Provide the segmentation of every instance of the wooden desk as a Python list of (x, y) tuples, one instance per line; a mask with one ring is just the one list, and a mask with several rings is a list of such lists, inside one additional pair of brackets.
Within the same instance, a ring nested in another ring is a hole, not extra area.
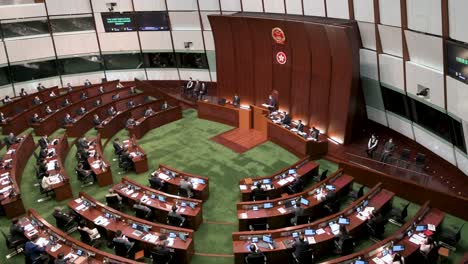
[(63, 253), (66, 257), (70, 253), (80, 250), (84, 251), (88, 255), (94, 255), (91, 257), (83, 257), (74, 263), (102, 264), (100, 263), (119, 263), (134, 264), (141, 263), (114, 255), (97, 249), (90, 246), (72, 237), (50, 224), (35, 211), (33, 209), (29, 209), (28, 217), (23, 218), (19, 221), (21, 225), (26, 228), (33, 228), (30, 230), (25, 232), (26, 238), (31, 239), (31, 233), (34, 229), (39, 237), (48, 241), (52, 235), (57, 240), (57, 244), (62, 245), (57, 249), (52, 251), (52, 245), (47, 245), (46, 250), (47, 254), (56, 259), (59, 253)]
[[(102, 84), (98, 84), (88, 87), (82, 87), (78, 89), (74, 89), (72, 92), (64, 94), (55, 98), (48, 104), (52, 109), (57, 111), (49, 115), (44, 115), (44, 118), (42, 122), (38, 124), (33, 124), (30, 126), (34, 127), (35, 134), (40, 136), (53, 134), (51, 133), (63, 126), (63, 120), (66, 114), (69, 113), (72, 115), (76, 113), (74, 112), (83, 105), (86, 105), (88, 110), (89, 110), (91, 106), (97, 99), (101, 99), (100, 97), (104, 95), (99, 92), (98, 87), (102, 85), (106, 90), (108, 94), (113, 94), (116, 88), (118, 81), (115, 81)], [(86, 100), (82, 100), (80, 97), (83, 92), (87, 94), (88, 98)], [(66, 98), (71, 104), (67, 106), (63, 107), (62, 104)], [(44, 105), (44, 109), (46, 104), (41, 104)]]
[(204, 119), (225, 124), (230, 126), (242, 128), (247, 129), (251, 129), (251, 119), (250, 121), (251, 109), (246, 109), (238, 108), (231, 104), (220, 105), (202, 101), (198, 101), (198, 117)]
[(98, 184), (100, 187), (107, 186), (113, 184), (113, 178), (110, 165), (104, 158), (101, 140), (100, 134), (98, 134), (96, 138), (89, 140), (95, 142), (95, 144), (89, 146), (88, 152), (95, 152), (90, 154), (87, 160), (91, 167), (91, 170), (95, 173)]
[(249, 253), (248, 249), (251, 237), (259, 237), (261, 241), (263, 235), (271, 235), (276, 244), (276, 248), (272, 249), (260, 248), (267, 256), (270, 261), (274, 259), (274, 263), (288, 263), (292, 250), (290, 244), (293, 232), (298, 232), (303, 233), (307, 229), (315, 229), (313, 230), (323, 229), (324, 233), (312, 236), (314, 240), (311, 246), (314, 250), (316, 257), (325, 256), (333, 251), (334, 247), (334, 236), (329, 226), (329, 222), (337, 222), (338, 218), (342, 216), (349, 218), (350, 223), (347, 227), (349, 233), (355, 237), (360, 237), (364, 234), (363, 230), (367, 222), (366, 218), (358, 218), (357, 208), (362, 207), (365, 200), (369, 202), (368, 207), (374, 207), (376, 211), (382, 211), (389, 207), (391, 200), (394, 195), (393, 193), (381, 188), (380, 183), (370, 190), (362, 197), (351, 204), (341, 211), (335, 214), (318, 220), (312, 223), (273, 230), (264, 231), (242, 232), (236, 232), (232, 234), (233, 240), (233, 250), (235, 257), (235, 263), (243, 263), (245, 256)]
[(164, 125), (180, 119), (182, 118), (182, 111), (180, 106), (175, 106), (163, 111), (158, 111), (149, 117), (145, 117), (140, 113), (139, 109), (132, 111), (131, 116), (137, 120), (137, 125), (133, 126), (129, 128), (129, 134), (133, 136), (137, 139), (141, 138), (149, 131), (153, 129)]
[(145, 152), (141, 146), (139, 146), (137, 140), (133, 137), (131, 138), (123, 141), (123, 145), (128, 151), (131, 155), (133, 152), (132, 160), (134, 164), (135, 172), (138, 174), (148, 171), (148, 163), (147, 156)]
[[(189, 177), (191, 181), (198, 181), (198, 179), (204, 180), (205, 184), (197, 184), (193, 186), (193, 190), (194, 198), (204, 201), (208, 200), (209, 194), (209, 178), (203, 176), (186, 173), (175, 169), (163, 164), (160, 164), (159, 167), (153, 174), (157, 174), (159, 178), (165, 182), (167, 188), (164, 190), (168, 193), (173, 194), (177, 194), (179, 189), (181, 178), (185, 176)], [(176, 177), (172, 177), (173, 174)]]
[[(334, 185), (336, 189), (335, 192), (338, 198), (349, 191), (350, 186), (353, 181), (353, 177), (340, 172), (329, 177), (323, 181), (316, 184), (303, 192), (288, 196), (269, 200), (246, 202), (240, 202), (236, 204), (240, 231), (249, 230), (249, 225), (260, 222), (261, 223), (268, 223), (270, 229), (276, 229), (291, 225), (290, 220), (294, 216), (293, 207), (287, 208), (283, 207), (286, 201), (295, 200), (301, 197), (306, 199), (310, 202), (308, 206), (302, 206), (305, 214), (309, 215), (313, 218), (320, 216), (323, 209), (323, 203), (326, 193), (322, 193), (323, 197), (319, 200), (316, 194), (317, 189), (321, 189), (326, 184)], [(272, 203), (273, 207), (267, 209), (263, 208), (265, 203)]]
[[(55, 198), (56, 201), (62, 201), (73, 197), (72, 190), (70, 184), (70, 179), (66, 172), (64, 165), (64, 161), (69, 150), (68, 140), (66, 132), (62, 137), (51, 141), (48, 146), (47, 151), (55, 151), (56, 154), (50, 158), (49, 156), (45, 159), (47, 164), (51, 164), (48, 172), (50, 176), (57, 175), (61, 175), (63, 179), (59, 183), (53, 184), (50, 188), (54, 190)], [(58, 165), (58, 169), (53, 166), (54, 162)], [(56, 142), (56, 145), (52, 144)]]
[(241, 188), (241, 197), (242, 201), (250, 201), (251, 199), (252, 186), (257, 182), (265, 180), (270, 180), (272, 184), (273, 188), (265, 191), (271, 200), (282, 196), (280, 195), (285, 192), (284, 189), (291, 185), (291, 182), (281, 184), (281, 178), (283, 174), (287, 174), (290, 169), (295, 169), (300, 178), (306, 183), (310, 181), (314, 176), (318, 175), (319, 171), (319, 164), (313, 161), (309, 161), (308, 158), (304, 158), (292, 165), (287, 167), (276, 173), (269, 176), (258, 177), (254, 178), (246, 178), (240, 180), (240, 186), (244, 185), (246, 187), (245, 189)]
[[(114, 186), (113, 188), (128, 204), (132, 205), (141, 200), (142, 197), (146, 195), (151, 203), (146, 205), (150, 207), (152, 210), (157, 211), (156, 216), (156, 221), (162, 223), (166, 223), (168, 213), (170, 212), (173, 205), (177, 205), (179, 214), (186, 218), (186, 226), (191, 229), (197, 230), (202, 222), (203, 221), (202, 206), (202, 201), (200, 200), (186, 198), (165, 193), (137, 183), (123, 176), (122, 182)], [(181, 202), (192, 203), (196, 205), (194, 209), (188, 206), (184, 207), (180, 206)], [(131, 191), (126, 190), (128, 186), (136, 187), (137, 190)], [(158, 196), (162, 196), (165, 197), (166, 201), (162, 202), (158, 200)], [(155, 195), (155, 198), (151, 198), (151, 195)]]
[(14, 101), (0, 107), (0, 112), (2, 112), (5, 117), (11, 117), (20, 113), (26, 110), (32, 106), (33, 99), (37, 96), (41, 99), (42, 102), (48, 101), (50, 99), (49, 94), (53, 91), (57, 96), (59, 92), (58, 86), (53, 86), (55, 87), (48, 88), (44, 90), (31, 93), (24, 97), (17, 96), (15, 97), (9, 97)]
[[(26, 136), (23, 136), (21, 142), (11, 145), (10, 148), (4, 156), (2, 169), (0, 169), (0, 175), (8, 174), (7, 178), (0, 176), (2, 182), (9, 182), (6, 184), (2, 184), (1, 189), (8, 188), (12, 188), (0, 195), (1, 205), (7, 217), (12, 218), (25, 213), (25, 209), (22, 201), (20, 189), (22, 174), (27, 163), (34, 150), (35, 146), (31, 133)], [(11, 160), (10, 165), (10, 169), (5, 169), (4, 166), (7, 160)]]
[(269, 112), (268, 109), (267, 109), (263, 107), (259, 107), (254, 105), (250, 105), (252, 111), (251, 112), (252, 128), (263, 133), (266, 136), (268, 136), (268, 128), (267, 123), (268, 125), (268, 120), (267, 116)]
[[(101, 203), (85, 193), (80, 192), (78, 199), (71, 200), (68, 204), (69, 207), (87, 221), (88, 225), (95, 227), (99, 230), (101, 235), (111, 240), (117, 230), (121, 230), (125, 236), (134, 241), (143, 247), (147, 256), (153, 251), (159, 239), (154, 242), (149, 241), (144, 239), (146, 234), (136, 236), (132, 227), (132, 223), (136, 223), (145, 225), (151, 228), (149, 233), (158, 237), (164, 234), (169, 238), (169, 233), (183, 234), (187, 237), (186, 241), (181, 240), (178, 235), (174, 240), (173, 245), (168, 246), (175, 251), (174, 258), (176, 263), (189, 263), (194, 252), (193, 230), (158, 224), (125, 214), (119, 211), (113, 209)], [(105, 217), (106, 213), (113, 215), (109, 218), (109, 224), (105, 226), (96, 224), (95, 221), (98, 217)], [(91, 206), (84, 206), (83, 201), (88, 201)], [(82, 209), (79, 211), (80, 205)]]

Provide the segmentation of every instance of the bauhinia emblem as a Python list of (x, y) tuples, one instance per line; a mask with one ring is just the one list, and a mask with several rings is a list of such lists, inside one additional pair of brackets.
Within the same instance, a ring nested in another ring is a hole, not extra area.
[(282, 65), (285, 64), (286, 64), (287, 60), (287, 57), (285, 53), (281, 51), (276, 54), (276, 59), (278, 63)]

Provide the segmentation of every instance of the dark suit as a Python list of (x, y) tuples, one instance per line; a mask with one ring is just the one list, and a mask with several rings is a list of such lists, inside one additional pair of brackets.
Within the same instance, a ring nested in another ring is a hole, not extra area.
[(120, 146), (117, 142), (113, 142), (113, 145), (114, 151), (116, 154), (120, 154), (121, 153), (123, 149), (122, 146)]
[(179, 213), (172, 211), (168, 213), (168, 216), (174, 217), (179, 219), (181, 222), (185, 220), (186, 219), (179, 214)]
[(94, 118), (93, 121), (94, 125), (97, 126), (101, 124), (101, 120), (98, 118)]
[(297, 224), (298, 217), (303, 215), (304, 213), (304, 209), (299, 206), (300, 207), (294, 207), (293, 212), (294, 210), (294, 216), (291, 220), (291, 224)]
[(238, 106), (240, 106), (240, 97), (238, 96), (234, 96), (233, 103), (233, 105)]
[(7, 146), (7, 148), (8, 148), (12, 145), (18, 142), (18, 139), (14, 136), (12, 136), (8, 135), (5, 140), (5, 142)]
[(26, 241), (27, 239), (24, 234), (24, 228), (20, 226), (13, 224), (10, 227), (10, 240), (11, 242), (22, 241)]
[(296, 128), (299, 132), (303, 132), (304, 130), (304, 125), (301, 123), (299, 123), (296, 127)]
[(169, 106), (166, 102), (166, 104), (162, 104), (161, 106), (161, 110), (166, 110), (170, 107)]
[(33, 99), (33, 103), (32, 101), (33, 105), (38, 105), (42, 103), (43, 102), (39, 99), (35, 99), (37, 98)]
[(40, 122), (42, 120), (38, 117), (34, 116), (31, 118), (31, 123), (35, 124)]
[(256, 188), (254, 189), (253, 189), (251, 193), (252, 197), (253, 199), (253, 197), (257, 197), (266, 195), (266, 193), (264, 189), (262, 188)]
[(71, 104), (69, 101), (64, 100), (62, 104), (62, 107), (65, 107)]
[(292, 248), (293, 246), (294, 250), (294, 253), (297, 259), (301, 259), (301, 255), (305, 252), (309, 250), (309, 244), (307, 240), (302, 241), (298, 240), (293, 244)]
[(80, 94), (80, 99), (83, 100), (87, 99), (87, 97), (86, 92), (85, 94), (84, 92)]
[(270, 105), (270, 110), (276, 110), (277, 108), (277, 103), (275, 99), (273, 98), (272, 98), (268, 100), (268, 105)]
[(46, 251), (46, 247), (40, 247), (34, 243), (30, 241), (29, 241), (25, 244), (25, 248), (24, 253), (31, 261), (32, 259), (32, 263), (36, 263), (34, 261), (40, 257), (40, 255)]
[(250, 252), (246, 258), (248, 264), (249, 263), (252, 261), (257, 260), (262, 257), (264, 258), (262, 259), (266, 259), (266, 256), (261, 252), (251, 252), (251, 254)]
[(75, 122), (75, 121), (71, 116), (69, 117), (65, 117), (64, 121), (65, 123), (66, 124), (71, 124)]
[(96, 100), (93, 104), (94, 107), (97, 107), (101, 105), (101, 103), (97, 101)]
[(107, 112), (108, 116), (112, 116), (116, 115), (116, 111), (112, 109), (108, 109)]
[(282, 124), (286, 125), (290, 125), (291, 121), (291, 118), (289, 114), (286, 114), (281, 121)]
[[(155, 252), (159, 255), (161, 256), (163, 262), (160, 263), (165, 263), (169, 260), (171, 254), (169, 248), (160, 246), (161, 247), (156, 247), (156, 248)], [(166, 262), (164, 262), (165, 260)], [(159, 263), (158, 261), (157, 263)]]
[(80, 115), (84, 115), (86, 113), (86, 109), (80, 109), (82, 108), (78, 109), (77, 114)]
[(129, 101), (128, 103), (127, 101), (127, 108), (131, 108), (135, 107), (135, 105), (133, 101)]
[(42, 137), (38, 140), (39, 146), (40, 144), (41, 149), (46, 149), (48, 146), (48, 140)]

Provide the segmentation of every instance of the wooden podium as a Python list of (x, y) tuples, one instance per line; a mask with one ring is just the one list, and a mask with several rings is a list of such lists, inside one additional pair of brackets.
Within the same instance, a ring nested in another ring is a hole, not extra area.
[(268, 110), (263, 107), (259, 107), (254, 105), (250, 105), (251, 109), (252, 128), (256, 130), (262, 132), (267, 138), (268, 126), (268, 120), (267, 118)]

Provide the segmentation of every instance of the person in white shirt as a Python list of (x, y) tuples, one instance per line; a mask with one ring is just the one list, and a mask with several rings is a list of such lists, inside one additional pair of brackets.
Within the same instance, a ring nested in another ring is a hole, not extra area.
[(427, 255), (434, 247), (434, 239), (433, 241), (432, 237), (427, 237), (424, 242), (420, 245), (420, 251), (423, 255)]
[(186, 85), (184, 93), (186, 94), (190, 94), (194, 84), (192, 78), (193, 77), (190, 77), (188, 83)]
[(48, 173), (45, 173), (42, 179), (41, 185), (42, 189), (46, 190), (50, 189), (50, 188), (53, 183), (53, 180), (52, 182), (51, 178)]
[(392, 264), (405, 264), (404, 256), (403, 258), (399, 253), (395, 253), (394, 258), (393, 256)]
[(97, 229), (98, 228), (95, 228), (91, 229), (84, 225), (84, 223), (80, 223), (77, 229), (85, 232), (88, 233), (88, 234), (92, 241), (93, 240), (100, 238), (100, 235)]

